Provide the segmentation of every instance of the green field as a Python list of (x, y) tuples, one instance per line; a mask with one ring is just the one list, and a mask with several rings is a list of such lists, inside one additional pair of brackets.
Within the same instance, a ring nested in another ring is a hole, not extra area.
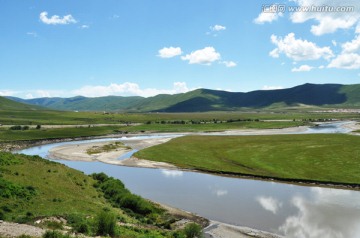
[(80, 125), (103, 124), (115, 124), (131, 122), (132, 123), (138, 123), (155, 122), (180, 120), (191, 121), (189, 120), (199, 121), (203, 120), (210, 121), (214, 119), (223, 121), (232, 119), (235, 120), (240, 119), (244, 120), (248, 119), (255, 120), (277, 120), (281, 119), (290, 120), (306, 120), (311, 119), (315, 120), (320, 119), (360, 119), (360, 115), (353, 113), (316, 113), (304, 111), (291, 110), (280, 111), (244, 112), (239, 111), (235, 112), (215, 112), (193, 113), (108, 113), (104, 114), (103, 112), (80, 112), (45, 110), (15, 110), (17, 109), (8, 110), (0, 109), (0, 124), (5, 125)]
[(199, 170), (208, 172), (243, 175), (250, 175), (277, 178), (287, 180), (301, 180), (351, 184), (360, 184), (360, 137), (356, 136), (339, 134), (310, 134), (308, 135), (282, 135), (260, 136), (189, 136), (173, 139), (169, 142), (139, 151), (134, 155), (139, 158), (171, 163), (179, 167)]
[[(182, 230), (174, 231), (172, 225), (178, 219), (157, 205), (134, 194), (125, 188), (123, 183), (102, 173), (89, 176), (79, 171), (69, 168), (64, 165), (46, 160), (36, 156), (29, 156), (0, 152), (0, 220), (11, 221), (30, 224), (34, 225), (34, 221), (48, 217), (61, 217), (67, 220), (67, 224), (74, 231), (93, 236), (97, 235), (106, 236), (100, 232), (100, 222), (105, 222), (111, 218), (114, 222), (115, 231), (110, 237), (144, 238), (151, 237), (155, 238), (176, 237), (186, 238)], [(62, 222), (47, 222), (37, 225), (51, 229), (64, 229)], [(115, 225), (117, 221), (122, 222), (122, 226)]]

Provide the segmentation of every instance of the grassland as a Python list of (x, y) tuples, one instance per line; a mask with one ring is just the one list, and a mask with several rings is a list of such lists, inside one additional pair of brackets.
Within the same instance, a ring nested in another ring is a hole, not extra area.
[[(160, 238), (165, 237), (185, 237), (183, 230), (171, 231), (172, 223), (178, 220), (157, 205), (134, 194), (127, 190), (122, 182), (116, 179), (109, 177), (102, 173), (89, 176), (79, 171), (69, 168), (64, 165), (46, 160), (36, 156), (29, 156), (0, 152), (0, 220), (11, 221), (22, 223), (34, 224), (34, 221), (48, 217), (61, 217), (66, 219), (73, 230), (89, 235), (105, 235), (98, 230), (100, 222), (106, 222), (110, 213), (116, 229), (110, 237), (127, 237), (131, 238), (146, 237)], [(54, 222), (38, 225), (54, 229), (63, 229), (63, 224)], [(115, 225), (120, 221), (122, 226)]]
[(285, 119), (289, 120), (328, 119), (359, 119), (360, 115), (352, 113), (317, 113), (309, 111), (290, 110), (278, 111), (262, 111), (256, 112), (252, 111), (234, 112), (215, 112), (193, 113), (113, 113), (93, 112), (79, 112), (65, 111), (43, 110), (15, 110), (17, 109), (7, 110), (0, 110), (0, 124), (5, 125), (80, 125), (103, 124), (115, 124), (132, 122), (133, 123), (138, 123), (155, 122), (175, 120), (211, 120), (215, 119), (219, 120), (242, 119), (274, 120)]
[(174, 164), (179, 167), (215, 173), (239, 175), (248, 175), (286, 180), (299, 181), (311, 181), (347, 184), (360, 184), (360, 147), (358, 146), (360, 142), (360, 137), (351, 135), (333, 134), (310, 134), (308, 135), (282, 135), (260, 136), (187, 136), (174, 139), (166, 143), (142, 150), (136, 153), (135, 156), (142, 159), (153, 160)]

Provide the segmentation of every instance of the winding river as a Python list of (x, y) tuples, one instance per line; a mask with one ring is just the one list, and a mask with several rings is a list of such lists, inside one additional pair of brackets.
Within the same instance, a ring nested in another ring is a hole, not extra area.
[[(87, 174), (98, 172), (104, 172), (123, 181), (126, 186), (133, 192), (149, 199), (196, 213), (206, 218), (230, 224), (249, 227), (291, 237), (328, 237), (351, 238), (360, 237), (360, 192), (356, 191), (316, 187), (302, 186), (266, 181), (224, 177), (200, 173), (172, 170), (126, 167), (96, 162), (57, 161)], [(85, 143), (98, 141), (115, 140), (124, 141), (134, 139), (140, 139), (138, 137), (120, 138), (58, 143), (35, 147), (19, 151), (23, 154), (38, 155), (47, 158), (49, 149), (66, 143)], [(345, 133), (349, 131), (343, 127), (344, 122), (321, 125), (299, 133)], [(174, 137), (182, 135), (163, 135), (162, 137)], [(142, 138), (151, 138), (155, 136), (143, 136)]]

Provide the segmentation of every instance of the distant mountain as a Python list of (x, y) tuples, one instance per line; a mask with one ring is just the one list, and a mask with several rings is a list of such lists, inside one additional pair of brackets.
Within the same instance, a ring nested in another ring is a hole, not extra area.
[(110, 96), (93, 98), (89, 98), (81, 96), (75, 96), (77, 97), (65, 98), (61, 98), (57, 97), (51, 98), (44, 98), (24, 99), (12, 97), (6, 97), (18, 102), (47, 107), (58, 110), (67, 110), (90, 111), (121, 111), (126, 110), (130, 107), (137, 103), (138, 101), (144, 98), (135, 96), (131, 97)]
[(0, 110), (5, 111), (34, 111), (49, 110), (49, 109), (39, 106), (22, 103), (11, 100), (4, 97), (0, 97)]
[(259, 90), (245, 93), (239, 92), (232, 92), (204, 89), (199, 89), (185, 93), (170, 95), (163, 94), (148, 98), (138, 97), (126, 97), (112, 96), (92, 98), (82, 97), (81, 96), (69, 98), (40, 98), (27, 100), (18, 98), (10, 98), (19, 102), (42, 106), (54, 109), (61, 110), (98, 111), (121, 111), (144, 112), (193, 112), (216, 111), (223, 111), (236, 110), (244, 108), (254, 109), (267, 108), (297, 107), (301, 106), (336, 107), (356, 108), (360, 107), (360, 84), (352, 85), (330, 84), (305, 84), (291, 88), (274, 90)]

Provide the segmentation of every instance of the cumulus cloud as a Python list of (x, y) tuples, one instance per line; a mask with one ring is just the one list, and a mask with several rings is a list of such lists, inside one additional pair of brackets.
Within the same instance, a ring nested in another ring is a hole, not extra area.
[(270, 197), (265, 197), (261, 196), (263, 197), (259, 197), (256, 199), (259, 203), (264, 209), (273, 213), (274, 214), (276, 214), (278, 210), (282, 207), (282, 203), (275, 199), (276, 198)]
[(290, 33), (283, 38), (272, 34), (271, 38), (271, 42), (277, 46), (277, 47), (268, 54), (272, 57), (277, 58), (282, 54), (285, 54), (289, 58), (296, 61), (311, 60), (316, 60), (321, 58), (328, 59), (334, 56), (332, 50), (328, 47), (318, 47), (315, 43), (305, 40), (300, 39), (296, 39), (294, 33)]
[(225, 66), (229, 68), (232, 67), (236, 67), (237, 65), (235, 62), (231, 61), (221, 61), (220, 63), (225, 65)]
[(185, 60), (189, 61), (189, 64), (197, 64), (210, 65), (215, 61), (217, 61), (221, 59), (220, 53), (216, 52), (216, 50), (212, 47), (205, 47), (205, 48), (191, 52), (191, 53), (181, 57), (182, 60), (187, 61)]
[(262, 9), (264, 10), (259, 14), (257, 18), (254, 19), (254, 23), (259, 24), (263, 24), (267, 22), (270, 23), (278, 19), (278, 18), (283, 16), (283, 12), (271, 11), (270, 10), (277, 7), (276, 5), (272, 5), (270, 6), (269, 7), (269, 11), (266, 11), (266, 9)]
[(294, 68), (290, 71), (295, 72), (306, 72), (311, 71), (314, 67), (307, 65), (302, 65), (297, 68)]
[(311, 198), (295, 197), (291, 200), (292, 205), (298, 209), (298, 213), (287, 218), (284, 223), (279, 229), (284, 233), (285, 237), (294, 238), (303, 237), (312, 238), (335, 237), (353, 238), (360, 237), (360, 216), (358, 204), (360, 197), (358, 193), (350, 191), (333, 189), (315, 188), (311, 188)]
[(54, 25), (58, 25), (58, 24), (62, 25), (74, 23), (78, 23), (77, 22), (72, 15), (66, 15), (62, 17), (57, 16), (59, 15), (54, 15), (49, 18), (48, 15), (49, 14), (45, 11), (43, 12), (41, 12), (39, 17), (41, 22), (42, 22), (45, 24)]
[(360, 35), (358, 35), (351, 41), (346, 42), (342, 44), (341, 43), (342, 52), (338, 55), (329, 63), (328, 68), (352, 69), (359, 69), (360, 67)]
[(164, 89), (148, 88), (142, 89), (138, 84), (129, 82), (122, 83), (124, 84), (119, 84), (113, 83), (107, 86), (97, 85), (99, 86), (88, 85), (76, 90), (72, 91), (72, 94), (76, 95), (80, 95), (90, 97), (96, 97), (112, 95), (121, 95), (123, 96), (134, 95), (146, 97), (154, 96), (160, 94), (173, 94), (182, 93), (190, 91), (185, 82), (175, 82), (172, 89)]
[(360, 69), (360, 55), (355, 53), (343, 53), (339, 55), (336, 58), (331, 61), (327, 67), (330, 68), (350, 69)]
[(282, 86), (271, 86), (265, 85), (260, 89), (265, 90), (271, 90), (284, 89), (284, 87)]
[(355, 24), (360, 22), (360, 2), (357, 0), (344, 0), (340, 1), (322, 0), (293, 0), (297, 5), (305, 8), (315, 6), (313, 7), (329, 6), (333, 7), (344, 6), (354, 7), (345, 11), (297, 11), (291, 14), (290, 18), (292, 22), (297, 23), (302, 23), (308, 21), (314, 21), (318, 23), (317, 25), (311, 25), (311, 32), (315, 35), (321, 35), (329, 33), (333, 33), (339, 29), (348, 29), (356, 25)]
[(179, 177), (183, 176), (183, 172), (182, 171), (172, 170), (167, 170), (163, 169), (162, 171), (161, 169), (161, 173), (166, 177), (171, 177), (176, 178), (174, 177)]
[(182, 51), (180, 47), (165, 47), (161, 49), (158, 52), (158, 56), (162, 58), (171, 58), (182, 54)]
[(352, 41), (346, 42), (345, 43), (341, 45), (342, 49), (342, 53), (351, 53), (360, 52), (360, 34), (356, 36)]
[(221, 25), (217, 25), (217, 24), (213, 26), (210, 26), (210, 30), (213, 31), (221, 31), (226, 30), (226, 27)]
[(91, 27), (88, 25), (84, 25), (86, 24), (80, 26), (81, 29), (87, 29)]

